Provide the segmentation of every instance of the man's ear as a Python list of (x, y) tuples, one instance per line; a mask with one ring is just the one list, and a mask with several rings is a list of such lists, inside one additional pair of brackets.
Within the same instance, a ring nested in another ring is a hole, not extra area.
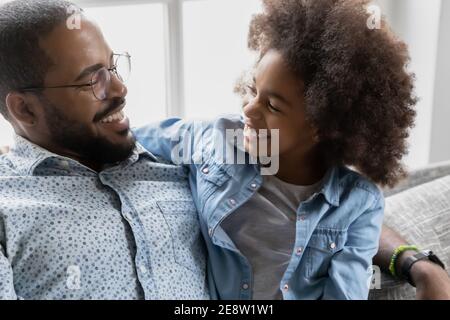
[(22, 126), (34, 126), (37, 121), (36, 109), (34, 103), (31, 98), (26, 94), (21, 93), (17, 92), (9, 92), (6, 97), (6, 105), (8, 110), (8, 114), (12, 121), (13, 119)]

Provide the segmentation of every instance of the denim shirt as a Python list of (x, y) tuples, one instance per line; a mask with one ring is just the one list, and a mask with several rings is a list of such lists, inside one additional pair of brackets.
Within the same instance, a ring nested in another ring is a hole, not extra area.
[[(303, 299), (367, 299), (372, 275), (372, 258), (377, 252), (384, 210), (384, 199), (379, 188), (357, 173), (345, 167), (332, 167), (327, 172), (321, 189), (299, 205), (296, 215), (296, 237), (290, 261), (279, 285), (284, 300)], [(217, 299), (252, 299), (252, 269), (247, 259), (241, 253), (221, 227), (221, 222), (252, 197), (262, 184), (261, 168), (256, 164), (226, 164), (222, 157), (223, 153), (217, 152), (217, 141), (222, 140), (227, 129), (243, 129), (242, 119), (236, 115), (217, 119), (212, 122), (187, 122), (177, 119), (171, 119), (134, 130), (137, 139), (146, 148), (155, 154), (185, 165), (189, 168), (189, 181), (195, 204), (199, 212), (201, 229), (206, 242), (208, 253), (208, 278), (211, 297)]]

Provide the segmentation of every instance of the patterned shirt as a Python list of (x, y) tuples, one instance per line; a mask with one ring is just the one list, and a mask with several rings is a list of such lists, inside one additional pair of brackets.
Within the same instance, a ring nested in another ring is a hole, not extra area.
[(133, 153), (127, 160), (98, 172), (92, 170), (72, 159), (60, 156), (43, 149), (20, 136), (16, 136), (14, 146), (8, 154), (0, 156), (0, 299), (205, 299), (209, 297), (206, 287), (204, 245), (199, 231), (198, 218), (184, 170), (180, 167), (161, 163), (138, 144)]

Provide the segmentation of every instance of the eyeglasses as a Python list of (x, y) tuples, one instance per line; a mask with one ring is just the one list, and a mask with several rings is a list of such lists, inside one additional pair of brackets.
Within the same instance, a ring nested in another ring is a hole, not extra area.
[(110, 68), (103, 67), (99, 69), (92, 74), (91, 79), (89, 83), (73, 85), (52, 86), (46, 87), (27, 87), (19, 89), (21, 91), (32, 91), (44, 89), (73, 88), (77, 88), (90, 86), (94, 95), (97, 99), (102, 101), (106, 99), (108, 95), (111, 84), (111, 72), (123, 83), (128, 80), (131, 72), (131, 56), (127, 52), (119, 54), (113, 54), (113, 66)]

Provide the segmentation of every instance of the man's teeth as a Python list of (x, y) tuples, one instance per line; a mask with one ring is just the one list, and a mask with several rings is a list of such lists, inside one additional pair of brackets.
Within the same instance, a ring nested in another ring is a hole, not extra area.
[(102, 123), (106, 123), (117, 122), (122, 121), (125, 117), (124, 111), (122, 110), (105, 118), (100, 121)]

